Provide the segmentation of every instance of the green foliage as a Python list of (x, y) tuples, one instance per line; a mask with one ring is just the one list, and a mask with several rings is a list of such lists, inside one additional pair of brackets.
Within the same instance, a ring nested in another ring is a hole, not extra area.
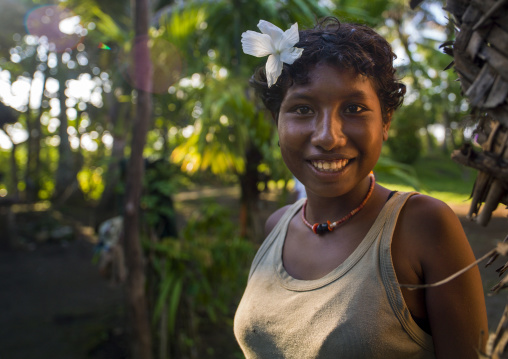
[(422, 185), (419, 179), (415, 170), (412, 166), (392, 160), (392, 159), (385, 156), (381, 156), (378, 161), (374, 169), (375, 175), (381, 174), (382, 177), (387, 177), (396, 179), (401, 182), (412, 187), (417, 190), (421, 190)]
[(96, 17), (97, 21), (97, 29), (103, 34), (108, 36), (106, 40), (111, 40), (120, 43), (127, 40), (125, 32), (121, 28), (113, 18), (102, 10), (97, 5), (93, 5), (88, 11)]
[(176, 232), (176, 216), (173, 205), (172, 197), (178, 190), (187, 184), (187, 179), (175, 166), (168, 162), (161, 159), (152, 162), (147, 161), (145, 172), (141, 204), (143, 219), (147, 227), (153, 229), (157, 236), (165, 235)]
[(263, 174), (267, 178), (276, 181), (282, 180), (286, 182), (293, 178), (293, 176), (283, 161), (281, 153), (278, 146), (278, 135), (274, 128), (273, 130), (270, 139), (260, 145), (260, 149), (264, 159), (262, 164), (259, 166), (258, 171)]
[(456, 163), (448, 156), (437, 153), (431, 156), (425, 156), (416, 161), (413, 166), (408, 166), (419, 180), (416, 184), (406, 180), (395, 173), (376, 171), (376, 181), (382, 185), (393, 190), (406, 191), (412, 191), (416, 190), (434, 197), (448, 203), (462, 204), (469, 198), (476, 175), (474, 170), (469, 168), (464, 167)]
[(102, 167), (84, 167), (77, 175), (78, 182), (86, 200), (91, 201), (98, 201), (104, 189), (104, 183), (102, 175), (103, 171)]
[(390, 156), (396, 161), (406, 164), (412, 164), (421, 156), (422, 146), (420, 137), (418, 133), (419, 128), (423, 125), (424, 120), (422, 116), (421, 108), (415, 102), (412, 105), (404, 106), (395, 112), (393, 118), (388, 140), (387, 145), (390, 150)]
[(4, 164), (0, 171), (0, 187), (3, 191), (1, 192), (5, 195), (10, 194), (8, 193), (14, 192), (14, 187), (15, 185), (12, 181), (12, 174), (10, 156), (10, 151), (0, 149), (0, 163)]
[[(177, 56), (182, 56), (185, 62), (191, 64), (190, 72), (196, 70), (192, 64), (195, 60), (196, 44), (200, 44), (200, 38), (205, 30), (204, 22), (205, 20), (205, 8), (191, 2), (185, 8), (173, 7), (171, 12), (163, 15), (159, 22), (159, 28), (156, 36), (165, 40), (176, 47), (179, 51)], [(197, 58), (202, 58), (200, 53)]]
[(257, 121), (254, 104), (243, 95), (244, 89), (240, 82), (232, 80), (227, 80), (204, 75), (203, 85), (195, 89), (186, 89), (188, 96), (192, 99), (190, 111), (197, 117), (194, 126), (194, 132), (189, 138), (174, 149), (172, 159), (176, 162), (182, 164), (182, 169), (193, 174), (196, 170), (205, 170), (210, 168), (213, 173), (219, 175), (229, 171), (235, 173), (244, 173), (245, 165), (243, 157), (246, 145), (250, 139), (257, 140), (266, 136), (267, 130), (262, 121)]
[(335, 0), (334, 3), (337, 9), (336, 12), (340, 20), (349, 22), (362, 23), (374, 27), (378, 26), (383, 23), (385, 19), (383, 14), (389, 7), (392, 1), (382, 0)]
[(254, 254), (253, 244), (238, 236), (236, 225), (230, 221), (231, 214), (228, 209), (213, 202), (208, 202), (190, 219), (178, 238), (165, 238), (159, 242), (144, 241), (148, 256), (152, 259), (150, 263), (156, 275), (155, 281), (157, 285), (155, 304), (152, 318), (154, 326), (162, 320), (161, 316), (167, 316), (168, 333), (173, 352), (188, 352), (199, 340), (195, 333), (203, 322), (222, 323), (230, 324), (231, 308), (235, 307), (245, 286), (248, 266)]
[(421, 140), (417, 133), (415, 128), (408, 127), (406, 128), (399, 128), (394, 136), (391, 136), (387, 142), (387, 144), (390, 149), (390, 153), (394, 160), (406, 164), (412, 164), (420, 157), (422, 148)]

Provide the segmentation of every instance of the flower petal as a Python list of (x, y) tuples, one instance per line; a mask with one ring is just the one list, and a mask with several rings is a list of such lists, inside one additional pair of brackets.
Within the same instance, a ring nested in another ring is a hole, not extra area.
[(293, 64), (295, 60), (297, 60), (302, 54), (304, 49), (300, 48), (293, 47), (283, 51), (280, 56), (281, 61), (289, 65)]
[(282, 36), (281, 46), (285, 46), (283, 47), (286, 48), (293, 47), (299, 40), (298, 24), (296, 23), (291, 26), (291, 28), (285, 31)]
[(278, 48), (277, 45), (281, 40), (283, 36), (284, 32), (278, 27), (269, 22), (264, 20), (260, 20), (257, 26), (261, 31), (264, 35), (265, 34), (269, 35), (272, 39), (272, 43), (273, 43), (275, 48)]
[(283, 66), (282, 62), (278, 56), (274, 55), (270, 55), (268, 58), (265, 69), (266, 71), (267, 80), (268, 84), (268, 87), (270, 87), (274, 84), (275, 84), (282, 71)]
[(259, 57), (263, 57), (268, 55), (274, 52), (270, 36), (268, 35), (248, 30), (242, 34), (241, 42), (244, 53), (254, 56)]

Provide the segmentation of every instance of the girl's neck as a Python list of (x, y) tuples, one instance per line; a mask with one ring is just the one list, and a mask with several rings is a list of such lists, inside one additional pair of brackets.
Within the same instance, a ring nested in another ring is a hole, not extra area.
[[(323, 197), (316, 195), (311, 192), (307, 192), (306, 220), (312, 223), (323, 223), (329, 220), (331, 222), (336, 221), (345, 216), (360, 205), (367, 195), (370, 185), (370, 177), (368, 176), (352, 190), (340, 196), (334, 197)], [(369, 199), (366, 204), (367, 207), (371, 199)], [(376, 188), (374, 188), (374, 194), (376, 192)]]

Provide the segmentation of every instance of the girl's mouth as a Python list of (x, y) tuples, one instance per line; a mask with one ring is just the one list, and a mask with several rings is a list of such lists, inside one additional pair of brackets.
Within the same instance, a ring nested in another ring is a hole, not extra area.
[(311, 160), (310, 162), (314, 168), (315, 168), (319, 171), (328, 172), (337, 172), (341, 170), (345, 167), (346, 167), (350, 160), (346, 159), (341, 159), (339, 160), (328, 161), (322, 160)]

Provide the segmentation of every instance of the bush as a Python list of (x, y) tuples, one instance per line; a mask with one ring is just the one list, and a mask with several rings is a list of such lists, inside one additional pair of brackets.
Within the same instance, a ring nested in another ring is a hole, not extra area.
[[(171, 357), (193, 357), (192, 352), (203, 345), (201, 335), (205, 325), (221, 328), (232, 326), (232, 316), (245, 287), (250, 263), (255, 253), (255, 249), (252, 243), (238, 236), (238, 227), (230, 219), (231, 214), (228, 209), (216, 203), (208, 202), (203, 205), (201, 210), (195, 213), (177, 238), (163, 238), (160, 242), (144, 241), (153, 275), (152, 280), (154, 303), (152, 318), (154, 327), (159, 329), (158, 341), (170, 343), (167, 349)], [(228, 332), (233, 332), (231, 327)]]
[(413, 164), (420, 157), (422, 150), (422, 145), (421, 140), (417, 133), (417, 129), (409, 127), (405, 128), (400, 128), (396, 130), (396, 134), (388, 139), (387, 144), (390, 150), (390, 155), (395, 161), (407, 164)]

